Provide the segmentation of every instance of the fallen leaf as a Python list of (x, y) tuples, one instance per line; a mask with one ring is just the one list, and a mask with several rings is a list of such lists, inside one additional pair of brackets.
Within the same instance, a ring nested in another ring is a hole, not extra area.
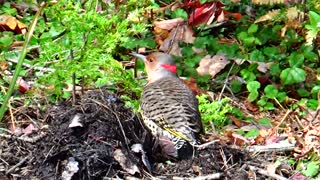
[(9, 15), (0, 15), (0, 31), (10, 31), (14, 32), (18, 34), (25, 34), (26, 32), (27, 27), (26, 25), (22, 23), (14, 17)]
[(254, 112), (258, 111), (260, 109), (257, 107), (258, 106), (252, 103), (247, 100), (245, 100), (244, 104), (245, 102), (245, 106), (249, 111)]
[(160, 47), (159, 49), (164, 52), (166, 52), (169, 54), (177, 56), (181, 56), (181, 49), (179, 46), (179, 42), (183, 42), (192, 44), (194, 41), (195, 40), (194, 33), (191, 27), (186, 24), (184, 24), (178, 26), (171, 31), (169, 37), (166, 39), (164, 41)]
[(184, 19), (180, 18), (174, 18), (176, 19), (172, 19), (160, 21), (155, 21), (154, 23), (154, 27), (157, 28), (158, 28), (170, 31), (171, 30), (176, 27), (180, 24), (184, 22)]
[(29, 124), (26, 128), (22, 129), (22, 133), (25, 135), (28, 135), (33, 133), (31, 132), (38, 130), (38, 128), (36, 128), (33, 124)]
[(198, 74), (200, 75), (204, 75), (209, 74), (214, 78), (216, 74), (217, 74), (222, 70), (224, 69), (226, 65), (230, 63), (230, 61), (223, 55), (221, 54), (219, 55), (212, 56), (208, 55), (204, 57), (204, 58), (200, 60), (199, 66), (197, 69)]
[(204, 93), (205, 91), (200, 89), (198, 86), (197, 82), (196, 81), (196, 80), (192, 77), (191, 76), (189, 80), (182, 80), (187, 87), (195, 94), (193, 95), (200, 95)]
[(77, 113), (79, 114), (77, 114), (72, 118), (71, 122), (68, 127), (70, 128), (77, 127), (83, 127), (82, 123), (81, 122), (81, 114)]
[(130, 174), (133, 175), (136, 173), (139, 173), (140, 175), (140, 171), (136, 164), (135, 164), (128, 158), (129, 157), (125, 155), (121, 149), (116, 149), (113, 154), (114, 159), (119, 163), (123, 170), (124, 170)]

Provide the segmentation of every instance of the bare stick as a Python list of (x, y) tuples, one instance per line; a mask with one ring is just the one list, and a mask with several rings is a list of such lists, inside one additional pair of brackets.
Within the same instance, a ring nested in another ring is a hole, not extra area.
[(258, 173), (272, 178), (278, 180), (288, 180), (288, 179), (279, 175), (272, 173), (271, 173), (267, 171), (253, 166), (249, 166), (250, 170), (258, 172)]

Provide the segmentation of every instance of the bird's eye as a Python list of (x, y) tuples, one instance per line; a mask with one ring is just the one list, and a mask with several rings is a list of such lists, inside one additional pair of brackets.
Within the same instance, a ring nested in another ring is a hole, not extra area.
[(149, 63), (150, 62), (153, 62), (155, 60), (152, 58), (148, 58)]

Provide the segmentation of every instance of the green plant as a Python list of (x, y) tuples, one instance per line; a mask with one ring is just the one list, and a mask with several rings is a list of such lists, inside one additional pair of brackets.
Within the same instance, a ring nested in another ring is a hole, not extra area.
[(197, 97), (199, 101), (199, 111), (200, 111), (203, 123), (208, 127), (209, 123), (213, 123), (219, 128), (225, 125), (226, 125), (228, 118), (227, 119), (227, 114), (232, 112), (232, 107), (229, 103), (228, 105), (229, 99), (227, 98), (223, 98), (222, 100), (218, 101), (214, 101), (210, 102), (207, 95), (200, 95), (202, 96), (197, 96)]
[[(135, 101), (139, 97), (142, 90), (141, 84), (133, 76), (133, 71), (126, 71), (119, 61), (128, 59), (130, 57), (122, 55), (124, 48), (133, 49), (140, 47), (154, 47), (155, 43), (148, 35), (148, 24), (144, 23), (141, 15), (149, 6), (151, 2), (139, 2), (135, 0), (131, 0), (124, 4), (117, 5), (109, 2), (102, 13), (97, 13), (95, 9), (95, 1), (89, 1), (83, 5), (79, 2), (65, 0), (61, 1), (53, 7), (46, 9), (46, 16), (51, 20), (48, 22), (41, 21), (37, 33), (42, 36), (34, 42), (40, 44), (42, 51), (39, 58), (34, 63), (39, 66), (45, 64), (49, 64), (49, 67), (56, 70), (51, 73), (42, 73), (37, 82), (39, 86), (52, 87), (45, 89), (51, 101), (56, 101), (70, 96), (70, 92), (65, 90), (66, 87), (72, 85), (72, 78), (75, 73), (75, 82), (83, 87), (92, 86), (107, 86), (115, 92), (121, 89), (124, 99), (130, 101)], [(139, 40), (136, 36), (145, 36), (145, 40)], [(137, 110), (136, 102), (132, 102), (131, 105)], [(51, 61), (55, 61), (55, 63), (50, 63)]]
[(317, 35), (320, 31), (320, 15), (318, 13), (311, 11), (309, 11), (309, 16), (310, 24), (306, 24), (305, 27), (308, 31), (307, 32), (306, 38), (307, 44), (308, 45), (312, 46), (313, 45), (313, 41), (317, 36)]

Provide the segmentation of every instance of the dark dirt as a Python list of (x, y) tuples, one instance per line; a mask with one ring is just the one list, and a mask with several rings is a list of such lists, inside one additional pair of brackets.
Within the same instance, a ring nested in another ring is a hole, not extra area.
[[(148, 131), (143, 126), (139, 117), (124, 106), (124, 103), (114, 96), (109, 94), (102, 90), (98, 91), (90, 91), (80, 98), (81, 99), (77, 105), (72, 106), (71, 102), (68, 101), (56, 106), (51, 107), (48, 113), (44, 114), (44, 122), (47, 126), (28, 136), (30, 138), (38, 136), (38, 140), (34, 138), (32, 140), (14, 136), (6, 137), (0, 137), (1, 141), (0, 158), (0, 179), (67, 179), (62, 177), (62, 173), (65, 172), (69, 162), (75, 162), (78, 169), (73, 171), (74, 173), (72, 179), (97, 179), (120, 178), (135, 177), (139, 179), (156, 177), (162, 179), (178, 179), (184, 177), (193, 177), (211, 175), (217, 175), (217, 179), (248, 179), (251, 173), (248, 167), (251, 164), (263, 167), (263, 160), (253, 159), (248, 153), (215, 143), (200, 151), (196, 154), (194, 158), (187, 160), (174, 160), (166, 161), (161, 154), (158, 148), (155, 148), (154, 142)], [(144, 162), (144, 160), (141, 152), (136, 153), (131, 150), (133, 144), (142, 144), (148, 160), (151, 163), (150, 172)], [(79, 117), (82, 127), (68, 127), (76, 115)], [(121, 152), (119, 157), (115, 159), (115, 152)], [(267, 179), (260, 175), (255, 179)], [(203, 179), (213, 179), (213, 176), (211, 176)], [(133, 171), (136, 166), (137, 170)], [(125, 163), (118, 163), (122, 161)]]

